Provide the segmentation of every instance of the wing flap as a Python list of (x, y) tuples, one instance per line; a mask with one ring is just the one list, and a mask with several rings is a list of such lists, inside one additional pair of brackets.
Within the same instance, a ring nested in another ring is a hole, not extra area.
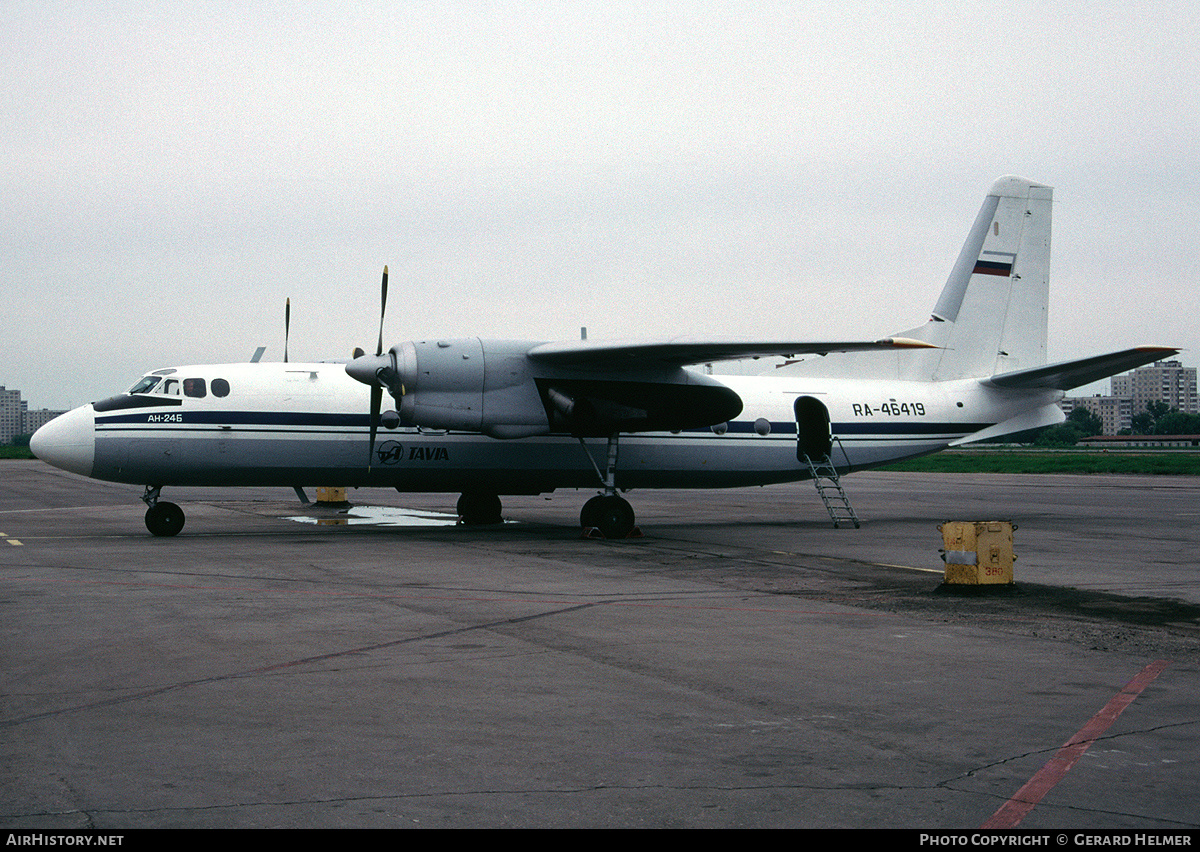
[(1065, 391), (1169, 357), (1179, 352), (1178, 348), (1147, 346), (1142, 346), (1098, 356), (1058, 363), (1040, 367), (998, 374), (983, 380), (983, 384), (1001, 388), (1026, 390), (1043, 389), (1056, 389)]

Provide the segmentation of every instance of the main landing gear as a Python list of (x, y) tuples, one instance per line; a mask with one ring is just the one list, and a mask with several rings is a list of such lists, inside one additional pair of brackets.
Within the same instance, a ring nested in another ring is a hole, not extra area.
[(616, 493), (615, 474), (618, 452), (618, 433), (613, 433), (608, 438), (606, 471), (602, 474), (581, 437), (580, 444), (601, 479), (603, 491), (586, 502), (581, 511), (580, 520), (586, 536), (595, 532), (607, 539), (627, 538), (640, 534), (635, 524), (635, 513), (630, 503)]
[[(641, 535), (635, 523), (635, 513), (629, 502), (617, 494), (615, 475), (618, 452), (618, 433), (608, 436), (607, 460), (604, 472), (601, 471), (583, 439), (579, 438), (580, 444), (600, 479), (602, 492), (586, 501), (581, 511), (580, 522), (586, 536), (619, 539)], [(488, 491), (464, 491), (457, 502), (456, 510), (462, 525), (498, 524), (503, 522), (501, 502), (498, 494)]]
[(490, 492), (464, 492), (460, 497), (457, 503), (456, 510), (461, 522), (465, 525), (503, 524), (501, 500), (498, 495)]
[(147, 486), (142, 499), (149, 507), (145, 515), (145, 522), (148, 530), (155, 536), (168, 537), (177, 535), (184, 526), (185, 518), (183, 510), (176, 504), (158, 499), (162, 486)]
[[(618, 433), (608, 437), (606, 467), (601, 471), (583, 439), (579, 438), (580, 444), (600, 479), (603, 491), (587, 501), (581, 509), (580, 520), (585, 536), (618, 539), (633, 537), (640, 534), (635, 523), (635, 513), (629, 502), (617, 494), (615, 475), (618, 452)], [(462, 493), (457, 503), (456, 510), (463, 525), (502, 524), (501, 501), (497, 494), (484, 491), (467, 491)]]
[(599, 494), (586, 501), (581, 511), (580, 522), (586, 534), (594, 530), (607, 539), (627, 538), (633, 536), (636, 529), (634, 511), (628, 501), (616, 494)]

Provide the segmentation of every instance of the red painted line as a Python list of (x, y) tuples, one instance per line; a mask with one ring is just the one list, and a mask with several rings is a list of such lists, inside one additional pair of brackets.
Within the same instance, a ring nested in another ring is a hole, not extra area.
[(982, 825), (982, 829), (1010, 829), (1016, 827), (1024, 818), (1066, 774), (1096, 740), (1100, 738), (1118, 717), (1169, 664), (1168, 660), (1158, 660), (1145, 667), (1082, 728), (1061, 747), (1056, 753), (1022, 788)]

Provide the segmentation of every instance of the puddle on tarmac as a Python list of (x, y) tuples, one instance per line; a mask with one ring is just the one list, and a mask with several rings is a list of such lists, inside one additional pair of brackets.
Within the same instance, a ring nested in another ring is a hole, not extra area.
[(290, 516), (283, 519), (304, 523), (323, 525), (357, 525), (400, 526), (452, 526), (458, 523), (457, 515), (439, 512), (391, 507), (367, 506), (356, 506), (321, 516)]

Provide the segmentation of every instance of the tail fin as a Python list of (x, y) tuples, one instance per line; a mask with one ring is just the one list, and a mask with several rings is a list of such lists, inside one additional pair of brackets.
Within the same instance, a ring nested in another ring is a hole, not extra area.
[(940, 351), (920, 354), (901, 366), (903, 378), (944, 380), (977, 377), (1032, 368), (1046, 364), (1047, 317), (1051, 224), (1052, 188), (1009, 175), (996, 180), (984, 201), (928, 323), (900, 334), (944, 347)]

